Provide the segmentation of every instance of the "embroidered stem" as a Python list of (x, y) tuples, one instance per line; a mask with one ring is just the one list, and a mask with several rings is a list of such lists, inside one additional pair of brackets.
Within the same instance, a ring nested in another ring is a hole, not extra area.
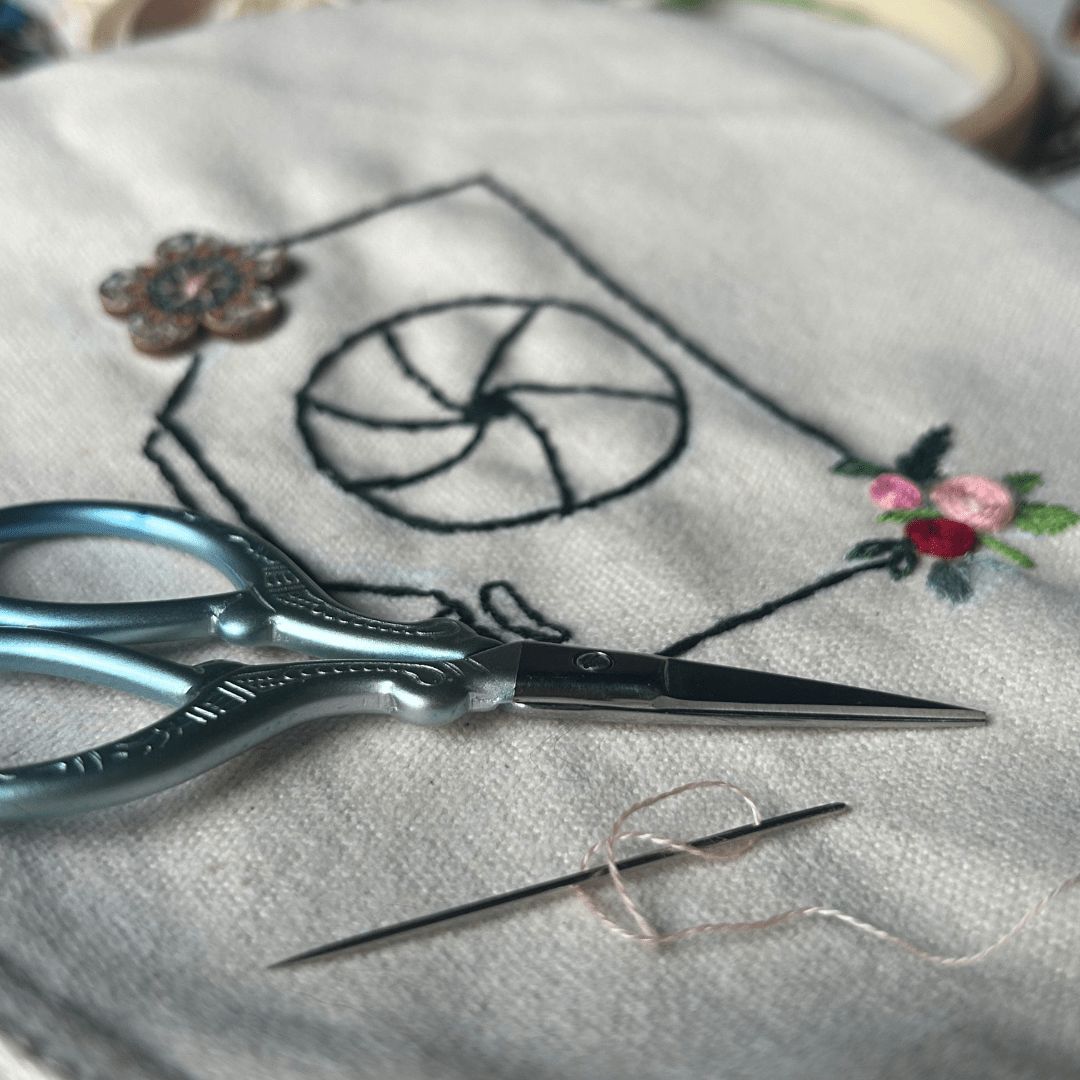
[(756, 608), (723, 618), (702, 631), (685, 637), (658, 651), (658, 655), (673, 657), (683, 655), (707, 639), (723, 634), (745, 624), (763, 619), (785, 606), (803, 600), (867, 571), (885, 569), (890, 565), (891, 558), (880, 558), (837, 571), (775, 600), (768, 601)]

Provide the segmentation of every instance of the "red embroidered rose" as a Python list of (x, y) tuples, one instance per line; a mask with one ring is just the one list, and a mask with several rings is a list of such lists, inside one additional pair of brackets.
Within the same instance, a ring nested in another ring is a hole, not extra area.
[(974, 530), (968, 524), (943, 518), (917, 519), (909, 522), (905, 527), (905, 533), (920, 553), (934, 556), (944, 559), (953, 559), (965, 555), (977, 545), (978, 538)]

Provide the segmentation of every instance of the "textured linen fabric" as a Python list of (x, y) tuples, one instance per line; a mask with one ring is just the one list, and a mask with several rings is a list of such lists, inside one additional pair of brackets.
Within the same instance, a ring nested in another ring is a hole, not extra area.
[[(95, 497), (192, 504), (261, 525), (361, 607), (410, 619), (449, 606), (485, 625), (613, 647), (657, 649), (835, 572), (854, 542), (884, 533), (861, 483), (829, 472), (844, 448), (887, 461), (935, 423), (956, 425), (951, 472), (1044, 471), (1048, 500), (1075, 501), (1080, 226), (1064, 211), (937, 135), (692, 19), (583, 4), (401, 1), (226, 25), (89, 61), (54, 66), (0, 87), (4, 502)], [(942, 951), (978, 949), (1076, 866), (1078, 541), (1068, 533), (1031, 542), (1036, 571), (981, 568), (975, 599), (954, 609), (911, 580), (868, 571), (695, 647), (692, 657), (884, 688), (989, 710), (988, 728), (832, 733), (483, 720), (434, 731), (363, 717), (303, 728), (161, 796), (67, 822), (3, 829), (0, 855), (0, 1026), (57, 1074), (88, 1078), (363, 1077), (1074, 1077), (1078, 1059), (1076, 897), (1067, 897), (1017, 942), (974, 969), (941, 970), (836, 924), (802, 924), (652, 953), (606, 935), (571, 898), (332, 964), (268, 973), (264, 964), (310, 944), (562, 871), (633, 799), (702, 776), (725, 776), (753, 790), (771, 813), (843, 798), (854, 808), (844, 819), (784, 835), (726, 868), (675, 867), (640, 882), (642, 900), (665, 927), (823, 902), (866, 916)], [(286, 323), (258, 343), (208, 343), (199, 361), (139, 357), (94, 295), (107, 271), (147, 259), (156, 241), (189, 226), (245, 239), (296, 237)], [(20, 549), (2, 561), (2, 590), (49, 598), (116, 599), (216, 589), (217, 578), (190, 560), (121, 543), (65, 542)], [(23, 763), (133, 730), (155, 707), (67, 682), (5, 675), (3, 760)], [(739, 808), (705, 796), (655, 814), (650, 823), (686, 835), (739, 821)], [(475, 380), (494, 343), (527, 311), (535, 312), (479, 394)], [(318, 403), (375, 419), (446, 423), (409, 431), (337, 418)], [(372, 327), (390, 324), (415, 373), (409, 380)], [(472, 456), (435, 471), (481, 431)], [(173, 653), (191, 660), (221, 653), (213, 645)]]

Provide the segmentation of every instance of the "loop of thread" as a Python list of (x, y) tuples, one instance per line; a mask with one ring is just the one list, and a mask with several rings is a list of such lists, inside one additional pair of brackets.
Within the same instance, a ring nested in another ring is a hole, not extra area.
[(967, 954), (952, 955), (931, 951), (902, 936), (836, 908), (816, 905), (790, 909), (757, 920), (708, 922), (669, 932), (660, 932), (634, 901), (616, 864), (616, 848), (625, 840), (638, 840), (708, 861), (730, 861), (741, 857), (753, 847), (757, 838), (751, 837), (716, 851), (698, 849), (684, 842), (642, 831), (624, 829), (627, 821), (642, 810), (691, 791), (721, 787), (738, 795), (750, 810), (753, 824), (760, 824), (762, 817), (758, 806), (750, 794), (732, 783), (719, 779), (705, 779), (687, 783), (637, 802), (618, 816), (607, 835), (592, 845), (582, 858), (581, 868), (586, 870), (599, 852), (624, 913), (637, 930), (629, 928), (604, 911), (585, 887), (577, 885), (574, 890), (589, 911), (609, 931), (617, 936), (649, 946), (668, 944), (705, 934), (724, 933), (742, 933), (767, 929), (806, 918), (817, 918), (837, 921), (901, 949), (926, 962), (946, 967), (970, 966), (985, 959), (1019, 934), (1059, 896), (1080, 883), (1080, 872), (1061, 882), (1029, 908), (1014, 925), (985, 947)]

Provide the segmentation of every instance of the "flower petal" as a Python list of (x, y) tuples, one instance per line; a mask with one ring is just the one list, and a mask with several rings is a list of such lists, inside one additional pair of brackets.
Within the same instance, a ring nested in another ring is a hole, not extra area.
[(219, 253), (224, 246), (224, 242), (215, 236), (191, 232), (185, 232), (168, 238), (160, 242), (155, 249), (155, 253), (158, 258), (171, 261), (197, 253), (201, 255), (209, 255)]
[(112, 315), (121, 316), (129, 314), (133, 311), (144, 288), (141, 275), (135, 270), (119, 270), (110, 275), (99, 287), (99, 295), (105, 311)]
[(976, 475), (960, 475), (940, 482), (930, 491), (930, 499), (944, 515), (980, 531), (996, 532), (1006, 527), (1013, 519), (1016, 511), (1014, 499), (1010, 490), (996, 480)]
[(893, 473), (881, 473), (870, 485), (869, 494), (872, 501), (884, 510), (913, 509), (919, 507), (922, 502), (922, 495), (919, 487), (906, 477)]
[(286, 269), (288, 260), (286, 247), (282, 246), (264, 246), (252, 245), (239, 249), (238, 255), (250, 265), (254, 279), (260, 282), (270, 282), (281, 276)]
[(934, 519), (918, 519), (908, 523), (905, 527), (905, 533), (919, 552), (943, 559), (954, 559), (962, 556), (973, 550), (978, 542), (977, 533), (968, 525), (958, 521), (941, 518)]
[(243, 294), (219, 308), (205, 312), (201, 319), (203, 325), (213, 333), (230, 337), (246, 337), (260, 332), (270, 326), (280, 314), (280, 304), (273, 291), (268, 286), (259, 286)]
[(131, 315), (127, 323), (133, 344), (142, 351), (155, 354), (168, 353), (179, 349), (193, 340), (199, 330), (199, 323), (193, 316), (179, 315), (153, 317), (142, 310)]

